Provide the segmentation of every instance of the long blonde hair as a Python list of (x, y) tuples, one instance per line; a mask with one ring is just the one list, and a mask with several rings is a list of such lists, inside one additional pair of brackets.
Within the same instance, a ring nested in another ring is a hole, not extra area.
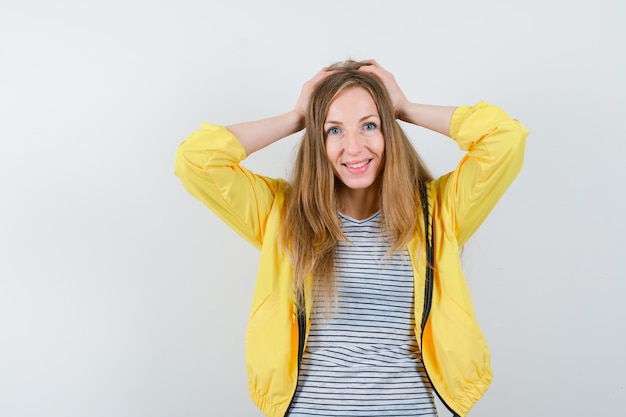
[(339, 92), (349, 87), (360, 87), (369, 92), (375, 102), (381, 121), (381, 129), (385, 142), (383, 167), (379, 179), (379, 205), (382, 215), (383, 228), (395, 239), (391, 247), (390, 252), (402, 250), (416, 232), (421, 234), (423, 227), (419, 219), (421, 204), (418, 188), (420, 183), (430, 181), (432, 177), (409, 140), (397, 122), (389, 95), (381, 80), (374, 75), (357, 70), (366, 63), (349, 60), (329, 67), (338, 71), (325, 78), (311, 94), (305, 125), (305, 132), (300, 143), (289, 189), (286, 195), (281, 232), (281, 242), (290, 259), (294, 274), (294, 289), (297, 300), (303, 300), (304, 281), (310, 273), (314, 279), (314, 284), (322, 295), (321, 301), (332, 303), (335, 298), (335, 276), (334, 271), (335, 253), (338, 242), (346, 239), (342, 232), (338, 215), (338, 180), (326, 155), (324, 125), (330, 105)]

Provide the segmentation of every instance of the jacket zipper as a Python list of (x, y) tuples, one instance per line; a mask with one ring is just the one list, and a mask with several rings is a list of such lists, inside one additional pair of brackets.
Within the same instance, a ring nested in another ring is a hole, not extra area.
[(287, 417), (291, 411), (296, 392), (298, 387), (299, 377), (304, 348), (305, 343), (306, 331), (306, 311), (303, 303), (301, 299), (298, 308), (298, 318), (297, 316), (298, 324), (298, 352), (297, 373), (296, 386), (289, 405), (285, 414), (285, 417)]
[[(427, 262), (426, 269), (425, 290), (423, 314), (421, 324), (420, 342), (423, 347), (423, 332), (431, 309), (434, 280), (434, 266), (433, 231), (432, 224), (429, 220), (428, 199), (427, 191), (424, 184), (420, 182), (420, 196), (422, 204), (424, 221), (424, 229), (426, 245), (426, 254)], [(424, 361), (422, 361), (426, 375), (431, 383), (433, 390), (447, 409), (452, 413), (453, 417), (460, 417), (443, 399), (437, 390), (430, 377)]]

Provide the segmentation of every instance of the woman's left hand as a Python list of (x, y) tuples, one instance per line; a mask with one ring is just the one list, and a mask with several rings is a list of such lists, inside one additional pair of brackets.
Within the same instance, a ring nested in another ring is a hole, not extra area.
[(391, 99), (395, 114), (397, 118), (402, 119), (403, 109), (410, 103), (397, 83), (393, 74), (382, 67), (373, 59), (363, 61), (370, 65), (364, 65), (359, 68), (359, 70), (373, 74), (380, 78), (387, 90)]

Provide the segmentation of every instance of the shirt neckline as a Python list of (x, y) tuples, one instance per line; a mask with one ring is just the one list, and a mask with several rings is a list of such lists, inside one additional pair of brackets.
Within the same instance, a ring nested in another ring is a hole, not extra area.
[(381, 214), (380, 210), (370, 216), (364, 219), (359, 220), (344, 214), (340, 212), (338, 212), (339, 217), (344, 220), (353, 223), (358, 224), (362, 224), (368, 222), (372, 220)]

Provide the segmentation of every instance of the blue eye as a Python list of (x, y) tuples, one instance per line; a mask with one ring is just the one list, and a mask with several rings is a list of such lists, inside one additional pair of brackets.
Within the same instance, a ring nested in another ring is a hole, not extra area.
[(370, 123), (366, 123), (363, 128), (364, 130), (369, 131), (377, 129), (377, 125), (375, 123), (371, 122)]
[(327, 130), (327, 135), (338, 135), (340, 133), (340, 129), (337, 127), (331, 127), (331, 128)]

